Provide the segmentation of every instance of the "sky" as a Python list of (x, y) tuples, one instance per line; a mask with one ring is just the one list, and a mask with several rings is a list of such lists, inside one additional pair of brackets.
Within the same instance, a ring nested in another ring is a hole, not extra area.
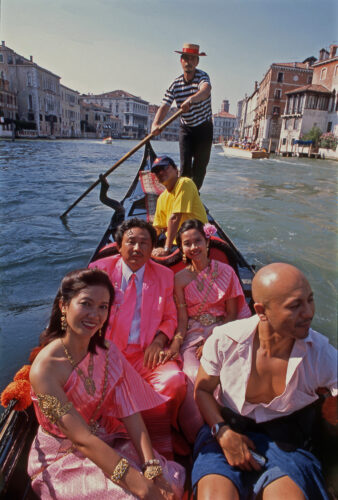
[(175, 77), (181, 73), (179, 57), (174, 51), (181, 50), (184, 43), (196, 43), (208, 56), (200, 58), (199, 67), (208, 73), (211, 79), (213, 112), (219, 112), (223, 98), (230, 100), (230, 112), (236, 115), (237, 101), (253, 92), (255, 80), (260, 82), (271, 64), (275, 62), (301, 62), (309, 56), (318, 57), (319, 50), (337, 42), (338, 3), (334, 0), (82, 0), (1, 0), (0, 33), (6, 45), (25, 57), (32, 55), (36, 63), (60, 76), (63, 84), (82, 93), (100, 93), (121, 89), (143, 98), (153, 104), (159, 104), (166, 89)]

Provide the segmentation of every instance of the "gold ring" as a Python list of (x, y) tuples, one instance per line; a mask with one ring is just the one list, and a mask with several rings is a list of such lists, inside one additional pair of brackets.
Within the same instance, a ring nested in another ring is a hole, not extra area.
[(162, 349), (159, 353), (161, 356), (165, 355), (165, 353)]

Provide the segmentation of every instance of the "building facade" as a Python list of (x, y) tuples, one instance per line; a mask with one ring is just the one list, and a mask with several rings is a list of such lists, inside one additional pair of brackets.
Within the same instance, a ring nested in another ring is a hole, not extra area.
[(286, 92), (292, 91), (298, 87), (310, 84), (312, 79), (313, 70), (308, 62), (301, 63), (295, 62), (293, 63), (275, 63), (270, 66), (263, 79), (260, 83), (257, 98), (257, 104), (255, 116), (255, 122), (253, 139), (260, 147), (268, 149), (273, 152), (278, 149), (279, 142), (282, 124), (282, 120), (281, 116), (285, 107), (286, 99)]
[(81, 118), (80, 114), (79, 93), (61, 84), (60, 83), (61, 104), (61, 108), (62, 112), (61, 117), (61, 136), (73, 138), (81, 136)]
[(121, 120), (111, 115), (110, 109), (95, 103), (87, 102), (81, 97), (80, 102), (81, 128), (81, 132), (84, 137), (94, 137), (103, 138), (109, 136), (116, 137), (120, 137), (122, 128)]
[(229, 113), (225, 111), (221, 111), (213, 115), (213, 139), (217, 142), (230, 139), (230, 138), (234, 137), (235, 128), (236, 122), (236, 116)]
[(122, 124), (122, 137), (137, 139), (141, 139), (147, 135), (148, 129), (148, 113), (149, 103), (142, 99), (122, 90), (117, 90), (97, 95), (91, 94), (82, 96), (85, 102), (97, 104), (109, 109), (110, 114), (121, 120)]
[(60, 77), (34, 63), (32, 55), (29, 60), (18, 54), (13, 50), (6, 46), (4, 40), (0, 47), (0, 74), (3, 72), (8, 82), (9, 90), (16, 95), (18, 109), (17, 112), (17, 126), (21, 128), (34, 130), (38, 136), (60, 136), (61, 130), (61, 109), (60, 86)]
[(337, 45), (331, 45), (329, 52), (324, 49), (320, 50), (319, 60), (312, 65), (313, 73), (312, 84), (306, 85), (295, 89), (286, 93), (287, 100), (282, 118), (282, 126), (279, 149), (282, 154), (299, 154), (299, 148), (298, 141), (314, 127), (318, 127), (323, 134), (330, 132), (338, 139), (338, 66)]

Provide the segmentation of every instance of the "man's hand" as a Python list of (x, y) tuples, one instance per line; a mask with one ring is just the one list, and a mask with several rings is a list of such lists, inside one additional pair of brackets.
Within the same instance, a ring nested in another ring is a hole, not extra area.
[(144, 360), (143, 365), (153, 370), (157, 365), (161, 363), (165, 355), (164, 347), (168, 339), (166, 335), (162, 332), (159, 332), (155, 337), (150, 345), (146, 349), (144, 355)]
[(157, 136), (161, 133), (160, 128), (160, 124), (157, 124), (153, 122), (151, 129), (151, 134), (154, 134), (152, 135)]
[(182, 106), (180, 106), (184, 113), (188, 112), (190, 109), (192, 103), (191, 100), (191, 96), (187, 98), (181, 105)]
[(253, 470), (259, 471), (261, 467), (252, 456), (249, 448), (254, 449), (255, 447), (254, 443), (246, 436), (235, 432), (228, 428), (221, 428), (216, 439), (221, 447), (228, 462), (232, 466), (239, 467), (240, 469), (249, 471)]

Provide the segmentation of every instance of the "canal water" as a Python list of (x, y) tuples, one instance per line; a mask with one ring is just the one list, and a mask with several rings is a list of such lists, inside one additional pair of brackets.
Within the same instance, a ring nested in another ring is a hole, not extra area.
[[(71, 211), (64, 225), (59, 215), (104, 172), (134, 146), (137, 142), (117, 140), (110, 146), (97, 141), (74, 140), (64, 141), (37, 141), (0, 142), (0, 201), (1, 235), (0, 272), (1, 279), (0, 390), (9, 382), (18, 368), (27, 361), (29, 350), (37, 344), (39, 335), (46, 324), (51, 305), (61, 278), (69, 270), (85, 266), (110, 220), (111, 209), (101, 205), (98, 199), (99, 191), (98, 186)], [(336, 255), (336, 181), (337, 163), (329, 161), (278, 157), (262, 160), (226, 159), (219, 149), (213, 148), (211, 157), (201, 195), (203, 201), (249, 262), (259, 267), (274, 261), (286, 261), (300, 267), (306, 274), (314, 290), (317, 309), (313, 327), (326, 335), (336, 344), (336, 300), (337, 278)], [(135, 175), (144, 153), (141, 149), (108, 177), (111, 187), (110, 193), (117, 199), (122, 199)], [(157, 154), (169, 154), (179, 163), (178, 144), (154, 140), (153, 146)]]

